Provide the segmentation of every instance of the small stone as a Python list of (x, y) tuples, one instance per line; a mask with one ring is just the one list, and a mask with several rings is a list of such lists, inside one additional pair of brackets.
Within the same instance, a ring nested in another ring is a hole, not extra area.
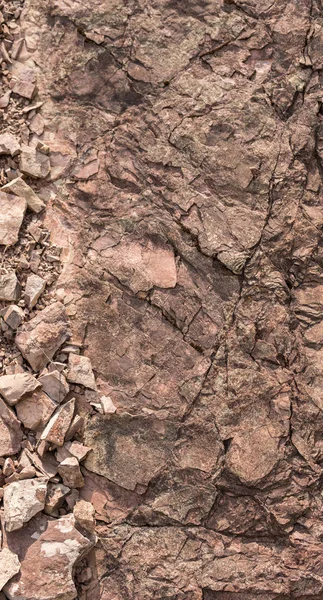
[(46, 287), (46, 283), (44, 279), (36, 274), (33, 274), (27, 277), (25, 292), (24, 297), (26, 304), (29, 308), (33, 308), (37, 303), (38, 300), (44, 291)]
[(0, 275), (0, 301), (16, 301), (19, 299), (20, 291), (20, 286), (15, 272), (13, 271), (6, 274)]
[(69, 391), (69, 386), (63, 374), (58, 371), (53, 371), (49, 373), (39, 377), (39, 381), (41, 382), (43, 389), (52, 399), (59, 403), (64, 400)]
[(35, 84), (32, 83), (28, 81), (21, 80), (17, 80), (14, 84), (12, 90), (14, 93), (23, 97), (31, 100), (35, 92), (35, 88), (36, 88)]
[(24, 312), (19, 306), (15, 305), (11, 305), (6, 311), (3, 317), (5, 322), (11, 329), (15, 330), (20, 326), (24, 319)]
[(49, 157), (45, 154), (36, 150), (37, 149), (24, 145), (21, 147), (20, 162), (20, 168), (21, 172), (28, 176), (36, 178), (44, 179), (50, 172), (50, 164)]
[(6, 457), (3, 467), (3, 475), (6, 477), (12, 475), (15, 469), (14, 470), (14, 465), (13, 461), (9, 456), (7, 459)]
[(64, 443), (66, 434), (69, 428), (73, 418), (75, 407), (75, 399), (71, 399), (70, 401), (63, 405), (59, 407), (49, 421), (42, 434), (41, 435), (41, 439), (52, 443), (58, 446), (62, 446)]
[(69, 362), (68, 364), (69, 368), (67, 378), (70, 382), (82, 385), (93, 390), (97, 389), (94, 375), (93, 373), (90, 359), (84, 356), (80, 356), (72, 353), (69, 356)]
[(59, 464), (58, 468), (58, 472), (62, 478), (64, 485), (71, 488), (81, 488), (84, 484), (84, 480), (80, 469), (78, 460), (74, 457), (66, 459)]
[(22, 330), (18, 332), (15, 342), (17, 346), (34, 371), (38, 371), (44, 368), (50, 361), (55, 353), (68, 337), (68, 326), (67, 317), (64, 305), (60, 301), (48, 306), (43, 310), (38, 313), (36, 317), (23, 326)]
[(91, 448), (84, 445), (76, 441), (71, 442), (73, 443), (66, 444), (68, 452), (73, 456), (76, 457), (79, 462), (82, 462), (86, 457), (91, 450)]
[(20, 373), (1, 376), (0, 379), (0, 392), (1, 394), (9, 405), (14, 405), (25, 395), (32, 392), (40, 386), (39, 381), (29, 373), (25, 372), (24, 373)]
[(17, 453), (21, 449), (22, 433), (20, 424), (13, 411), (4, 402), (0, 397), (0, 456), (9, 456)]
[(37, 214), (41, 212), (45, 208), (45, 204), (26, 182), (20, 177), (14, 179), (1, 188), (5, 192), (9, 194), (13, 194), (20, 197), (25, 199), (27, 203), (29, 209)]
[(18, 240), (19, 233), (23, 220), (27, 206), (26, 200), (18, 195), (14, 197), (11, 195), (0, 191), (0, 245), (10, 246), (16, 244)]
[(103, 409), (104, 414), (112, 414), (116, 412), (116, 408), (112, 400), (109, 396), (101, 396), (101, 398), (100, 398)]
[(70, 488), (63, 485), (59, 483), (49, 483), (48, 486), (44, 512), (49, 515), (53, 516), (57, 516), (57, 511), (62, 505), (66, 496), (70, 492)]
[(84, 419), (83, 417), (79, 415), (75, 415), (69, 428), (66, 434), (65, 439), (67, 441), (71, 440), (74, 436), (82, 427), (84, 423)]
[(8, 155), (9, 154), (13, 157), (20, 153), (20, 145), (17, 139), (13, 134), (9, 133), (5, 133), (0, 135), (0, 154), (4, 154)]
[(20, 562), (17, 555), (7, 548), (3, 548), (0, 552), (0, 590), (2, 590), (4, 586), (8, 583), (13, 576), (19, 573), (20, 569)]
[(9, 105), (11, 93), (12, 93), (11, 90), (8, 90), (4, 95), (0, 97), (0, 108), (5, 108)]
[(4, 488), (4, 521), (6, 526), (6, 530), (10, 532), (19, 529), (40, 511), (44, 509), (47, 489), (47, 484), (44, 478), (28, 479), (12, 483)]
[(55, 402), (50, 398), (41, 390), (37, 390), (32, 394), (24, 398), (17, 404), (16, 409), (18, 419), (22, 422), (23, 426), (34, 431), (42, 430), (46, 425), (57, 406)]
[(84, 500), (79, 500), (75, 505), (73, 511), (74, 516), (77, 522), (81, 527), (90, 532), (94, 532), (96, 524), (95, 515), (95, 509), (91, 503)]

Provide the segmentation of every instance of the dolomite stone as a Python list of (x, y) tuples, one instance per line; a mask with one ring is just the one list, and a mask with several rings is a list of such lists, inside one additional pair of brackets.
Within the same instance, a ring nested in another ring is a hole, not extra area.
[(15, 482), (10, 484), (4, 488), (4, 519), (6, 530), (10, 532), (19, 529), (40, 511), (44, 509), (47, 490), (47, 483), (45, 479), (40, 478), (36, 479), (27, 479)]
[(49, 419), (57, 407), (56, 403), (42, 390), (38, 389), (30, 395), (28, 395), (21, 400), (19, 402), (15, 407), (18, 418), (27, 429), (31, 429), (33, 431), (40, 431), (45, 427)]
[(73, 568), (78, 559), (84, 556), (93, 546), (95, 538), (77, 530), (75, 517), (71, 514), (54, 519), (42, 514), (37, 516), (27, 525), (23, 529), (7, 534), (7, 542), (12, 550), (17, 553), (21, 561), (21, 571), (3, 588), (8, 600), (61, 600), (72, 600), (78, 596), (73, 579)]
[(45, 440), (58, 446), (62, 446), (64, 443), (66, 434), (71, 424), (74, 415), (75, 405), (75, 399), (72, 399), (65, 404), (59, 407), (50, 419), (42, 434), (40, 439)]
[(4, 318), (3, 316), (5, 322), (11, 329), (15, 330), (20, 326), (24, 319), (24, 312), (19, 306), (15, 305), (11, 305), (7, 310), (4, 315)]
[(68, 366), (69, 366), (67, 377), (68, 381), (78, 384), (82, 385), (93, 390), (97, 389), (95, 380), (90, 359), (84, 356), (77, 355), (73, 353), (70, 353)]
[(84, 529), (90, 532), (94, 532), (96, 523), (95, 518), (95, 509), (91, 503), (84, 500), (80, 500), (74, 505), (73, 513), (77, 523)]
[(49, 157), (41, 152), (38, 151), (34, 148), (24, 145), (21, 147), (20, 162), (20, 168), (21, 172), (28, 176), (39, 179), (45, 179), (50, 172), (50, 164)]
[(22, 433), (19, 421), (13, 412), (0, 397), (0, 457), (15, 455), (21, 449)]
[(0, 245), (9, 246), (16, 244), (27, 206), (26, 200), (22, 197), (18, 196), (13, 196), (2, 191), (0, 191)]
[(5, 133), (0, 135), (0, 154), (7, 154), (12, 156), (13, 157), (20, 153), (20, 145), (18, 140), (13, 134), (9, 133)]
[(3, 548), (0, 552), (0, 590), (4, 589), (3, 588), (10, 580), (15, 575), (20, 572), (20, 562), (17, 555), (9, 550), (8, 548)]
[(46, 281), (41, 277), (36, 274), (30, 274), (27, 278), (25, 290), (24, 297), (26, 304), (29, 308), (33, 308), (37, 304), (38, 300), (44, 291), (46, 287)]
[(1, 188), (2, 191), (8, 194), (13, 194), (20, 197), (25, 199), (27, 203), (28, 208), (37, 214), (41, 212), (45, 207), (45, 203), (41, 199), (25, 181), (20, 177), (14, 179)]
[(40, 384), (38, 380), (28, 372), (22, 373), (16, 373), (16, 374), (0, 376), (0, 392), (1, 394), (9, 405), (14, 405), (25, 395), (32, 392), (40, 386)]
[(58, 508), (60, 508), (63, 503), (66, 496), (70, 491), (70, 488), (59, 483), (48, 483), (47, 493), (45, 505), (44, 512), (49, 515), (53, 515), (57, 516), (57, 512)]
[(80, 469), (78, 460), (74, 457), (70, 457), (72, 458), (67, 458), (59, 464), (58, 469), (58, 473), (62, 476), (63, 484), (71, 488), (81, 488), (84, 484), (84, 480)]
[(84, 445), (76, 441), (66, 443), (66, 447), (69, 453), (76, 458), (80, 462), (82, 462), (86, 457), (91, 450), (91, 448)]
[(53, 371), (39, 377), (39, 381), (41, 384), (44, 391), (49, 396), (58, 403), (62, 402), (65, 398), (69, 391), (69, 386), (63, 374), (58, 371)]
[(56, 352), (68, 337), (68, 321), (65, 308), (59, 301), (48, 306), (29, 322), (23, 326), (22, 330), (18, 332), (15, 342), (17, 346), (34, 371), (38, 371), (44, 368), (52, 358)]
[[(14, 271), (1, 275), (0, 276), (0, 301), (15, 301), (19, 300), (20, 292), (20, 286), (18, 280)], [(0, 218), (1, 221), (1, 215)]]

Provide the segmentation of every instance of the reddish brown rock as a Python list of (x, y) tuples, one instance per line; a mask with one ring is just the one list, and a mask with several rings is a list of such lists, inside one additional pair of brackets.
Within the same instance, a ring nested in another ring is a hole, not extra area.
[(71, 488), (80, 488), (84, 486), (84, 481), (77, 458), (73, 457), (67, 458), (60, 463), (58, 467), (58, 473), (61, 475), (64, 485)]
[(0, 392), (3, 397), (10, 406), (15, 405), (24, 396), (36, 390), (40, 386), (40, 382), (28, 372), (6, 375), (0, 377)]
[(72, 399), (63, 405), (59, 407), (50, 419), (47, 425), (43, 431), (41, 435), (41, 439), (45, 440), (58, 446), (62, 446), (64, 444), (65, 438), (72, 421), (74, 413), (75, 407), (75, 401), (76, 400)]
[(2, 190), (8, 194), (13, 194), (20, 197), (25, 199), (27, 203), (28, 208), (34, 212), (39, 213), (45, 208), (45, 204), (27, 183), (20, 177), (12, 180), (2, 187)]
[(44, 428), (57, 406), (55, 402), (41, 390), (36, 390), (32, 395), (28, 395), (19, 402), (16, 407), (16, 410), (18, 418), (26, 428), (36, 431), (40, 431)]
[(55, 353), (68, 337), (68, 325), (66, 312), (64, 306), (59, 302), (48, 306), (43, 310), (27, 324), (24, 327), (16, 336), (16, 344), (26, 359), (34, 370), (38, 371), (45, 367), (51, 359)]

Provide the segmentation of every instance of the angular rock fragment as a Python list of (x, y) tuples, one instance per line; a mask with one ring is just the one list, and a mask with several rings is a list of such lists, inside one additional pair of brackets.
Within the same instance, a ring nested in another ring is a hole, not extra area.
[(17, 555), (7, 548), (3, 548), (0, 552), (0, 590), (2, 590), (5, 585), (10, 581), (10, 579), (20, 571), (20, 562)]
[(69, 368), (67, 376), (68, 381), (78, 384), (82, 385), (93, 390), (97, 390), (94, 374), (93, 374), (91, 362), (89, 358), (71, 353), (69, 355)]
[(86, 457), (91, 450), (91, 448), (84, 445), (76, 441), (71, 442), (73, 443), (67, 443), (66, 446), (69, 453), (76, 458), (80, 462), (82, 462)]
[(15, 330), (20, 326), (24, 319), (24, 312), (19, 306), (15, 305), (10, 305), (12, 306), (9, 306), (3, 317), (5, 322), (11, 329)]
[(14, 271), (1, 275), (0, 276), (0, 301), (18, 301), (20, 294), (20, 286), (18, 280)]
[(50, 164), (49, 157), (45, 154), (36, 150), (37, 149), (24, 145), (21, 147), (20, 162), (20, 168), (21, 172), (28, 176), (35, 178), (42, 179), (46, 178), (50, 171)]
[(46, 287), (46, 281), (41, 277), (35, 274), (30, 274), (27, 278), (24, 297), (26, 304), (29, 308), (33, 308), (37, 304), (38, 300), (44, 291)]
[(45, 203), (41, 199), (25, 181), (20, 177), (14, 179), (2, 187), (1, 190), (6, 193), (15, 195), (25, 199), (27, 203), (28, 208), (37, 214), (41, 212), (45, 207)]
[(63, 374), (58, 371), (51, 371), (51, 372), (38, 377), (44, 391), (48, 396), (54, 400), (59, 403), (63, 401), (69, 391), (69, 386)]
[(13, 412), (0, 397), (0, 457), (16, 454), (21, 449), (22, 433), (19, 422)]
[(47, 489), (47, 484), (45, 479), (37, 478), (39, 479), (27, 479), (15, 482), (10, 484), (4, 488), (4, 519), (6, 530), (9, 532), (19, 529), (33, 517), (44, 508)]
[(26, 200), (19, 196), (13, 196), (2, 191), (0, 191), (0, 245), (10, 246), (16, 244), (27, 206)]
[(36, 390), (34, 393), (20, 400), (16, 407), (18, 419), (22, 422), (25, 427), (34, 431), (38, 431), (44, 428), (57, 406), (55, 402), (41, 390)]
[(75, 405), (75, 401), (76, 400), (72, 399), (65, 404), (59, 407), (49, 421), (42, 434), (40, 439), (45, 440), (58, 446), (62, 446), (64, 443), (66, 434), (69, 428), (72, 421), (74, 415)]
[(8, 154), (12, 156), (13, 157), (20, 153), (20, 146), (19, 142), (15, 136), (13, 134), (9, 133), (3, 133), (5, 134), (0, 134), (0, 154)]
[(66, 459), (59, 464), (58, 469), (58, 473), (61, 475), (64, 485), (71, 488), (81, 488), (84, 484), (84, 480), (80, 468), (78, 460), (74, 457)]
[(5, 375), (0, 377), (0, 392), (1, 394), (9, 405), (14, 405), (25, 395), (32, 392), (40, 386), (39, 381), (29, 373), (26, 372), (9, 375)]
[(84, 529), (90, 532), (94, 532), (96, 523), (95, 518), (95, 509), (91, 503), (84, 500), (80, 500), (74, 505), (73, 513), (77, 523)]
[(73, 580), (73, 568), (77, 560), (93, 547), (94, 539), (80, 533), (75, 526), (75, 519), (73, 515), (68, 515), (54, 520), (42, 515), (34, 518), (31, 523), (21, 530), (6, 535), (11, 549), (16, 552), (21, 561), (21, 571), (5, 587), (5, 594), (9, 600), (16, 600), (21, 597), (27, 600), (71, 600), (76, 598), (77, 594)]
[(64, 307), (59, 301), (47, 307), (43, 310), (33, 319), (28, 324), (24, 325), (23, 330), (18, 333), (16, 337), (16, 343), (19, 349), (34, 370), (38, 371), (44, 368), (52, 358), (55, 353), (68, 337), (68, 324), (66, 312)]
[(47, 493), (44, 511), (47, 514), (53, 516), (57, 516), (57, 512), (58, 508), (60, 508), (63, 503), (66, 496), (70, 491), (70, 488), (63, 485), (59, 483), (48, 483)]

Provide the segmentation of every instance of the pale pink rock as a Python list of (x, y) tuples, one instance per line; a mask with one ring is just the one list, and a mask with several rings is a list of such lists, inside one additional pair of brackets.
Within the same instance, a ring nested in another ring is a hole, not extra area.
[(3, 548), (0, 552), (0, 590), (4, 589), (3, 588), (10, 580), (15, 575), (20, 572), (20, 562), (17, 555), (9, 550), (8, 548)]
[(32, 392), (37, 389), (40, 385), (39, 381), (28, 372), (18, 373), (10, 375), (6, 375), (0, 376), (0, 392), (3, 397), (10, 406), (14, 405), (25, 395)]
[(84, 484), (84, 480), (80, 469), (78, 460), (72, 456), (71, 458), (67, 458), (59, 464), (58, 469), (58, 473), (62, 476), (63, 484), (71, 488), (81, 488)]
[(0, 301), (18, 301), (20, 294), (20, 286), (15, 272), (13, 271), (7, 273), (0, 276)]
[(21, 449), (22, 433), (19, 422), (14, 413), (5, 403), (0, 397), (0, 457), (16, 454)]
[(76, 441), (74, 441), (71, 443), (66, 444), (69, 453), (76, 458), (80, 462), (82, 462), (86, 457), (91, 450), (91, 448), (84, 445)]
[(24, 398), (17, 404), (16, 409), (18, 419), (22, 422), (25, 427), (34, 431), (38, 431), (44, 428), (57, 406), (55, 402), (40, 389), (35, 391), (32, 395), (29, 395)]
[(65, 404), (59, 407), (50, 419), (47, 425), (41, 435), (41, 439), (45, 440), (58, 446), (62, 446), (64, 443), (66, 434), (69, 428), (72, 421), (74, 415), (75, 405), (75, 399), (72, 399)]
[(28, 176), (39, 179), (44, 179), (50, 172), (50, 164), (49, 157), (45, 154), (36, 150), (37, 149), (24, 145), (21, 147), (20, 162), (20, 168), (21, 172)]
[(43, 375), (39, 377), (39, 381), (41, 384), (44, 391), (54, 400), (59, 403), (64, 400), (69, 391), (69, 386), (63, 374), (58, 371), (50, 371), (52, 372)]
[(75, 505), (73, 511), (74, 516), (78, 524), (83, 528), (90, 532), (94, 532), (96, 523), (95, 518), (95, 509), (91, 503), (84, 500), (79, 500)]
[(9, 246), (13, 245), (18, 241), (18, 237), (27, 206), (26, 200), (22, 197), (18, 196), (13, 196), (2, 191), (0, 191), (0, 245)]
[(0, 154), (8, 154), (12, 156), (13, 157), (20, 153), (20, 145), (18, 140), (13, 134), (6, 132), (8, 133), (0, 134)]
[(68, 337), (68, 324), (66, 312), (63, 304), (58, 302), (48, 306), (43, 310), (33, 319), (23, 326), (22, 330), (17, 333), (16, 340), (16, 344), (35, 372), (43, 369), (50, 361), (55, 353)]
[(4, 318), (3, 316), (5, 322), (11, 329), (15, 330), (20, 326), (24, 319), (24, 312), (20, 307), (15, 305), (11, 305), (7, 310), (4, 315)]
[(0, 189), (7, 194), (13, 194), (20, 197), (25, 199), (27, 203), (28, 208), (37, 214), (41, 212), (45, 207), (45, 203), (41, 199), (25, 181), (20, 177), (18, 177), (9, 182)]
[(79, 532), (75, 527), (76, 523), (74, 516), (72, 514), (55, 519), (43, 515), (35, 517), (24, 529), (7, 534), (7, 543), (13, 551), (17, 553), (21, 561), (21, 571), (5, 587), (4, 591), (9, 600), (63, 600), (73, 600), (77, 595), (73, 578), (73, 568), (77, 560), (92, 548), (95, 538)]
[(66, 496), (70, 491), (70, 488), (63, 485), (59, 483), (48, 483), (47, 493), (45, 505), (44, 512), (49, 515), (56, 516), (58, 515), (58, 509), (63, 503)]
[(33, 308), (37, 303), (40, 297), (45, 290), (46, 286), (46, 281), (41, 277), (36, 274), (32, 274), (27, 277), (25, 290), (24, 297), (26, 304), (29, 308)]
[(77, 355), (73, 353), (70, 353), (69, 358), (69, 362), (68, 364), (69, 368), (67, 376), (68, 381), (78, 384), (82, 385), (93, 390), (97, 390), (96, 385), (95, 378), (93, 373), (90, 359), (84, 356)]
[(4, 489), (4, 519), (6, 530), (9, 532), (19, 529), (35, 515), (44, 508), (47, 490), (47, 484), (46, 479), (38, 478), (36, 479), (26, 479), (21, 481), (17, 481), (8, 485)]

